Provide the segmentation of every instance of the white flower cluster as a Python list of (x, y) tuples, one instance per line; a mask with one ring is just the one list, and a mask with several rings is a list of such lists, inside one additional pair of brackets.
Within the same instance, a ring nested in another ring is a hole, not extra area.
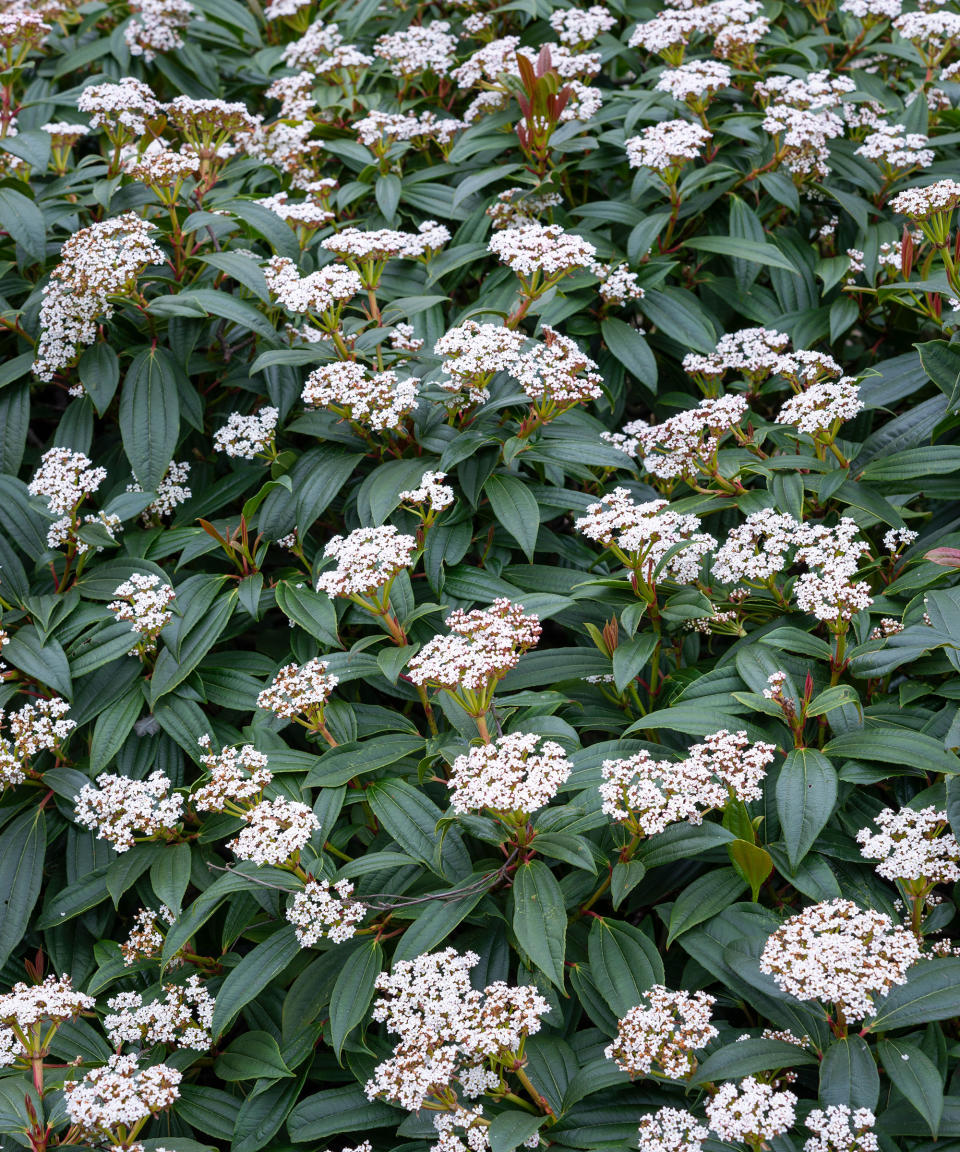
[(107, 1001), (112, 1013), (105, 1016), (103, 1024), (112, 1045), (118, 1050), (125, 1042), (143, 1047), (159, 1044), (205, 1052), (213, 1043), (210, 1030), (216, 1001), (201, 984), (199, 976), (193, 975), (183, 985), (165, 984), (163, 998), (146, 1001), (141, 993), (134, 991), (121, 993)]
[(845, 1105), (831, 1105), (824, 1109), (813, 1109), (805, 1120), (806, 1127), (815, 1134), (804, 1143), (803, 1152), (878, 1152), (879, 1144), (877, 1137), (872, 1131), (876, 1121), (874, 1113), (865, 1108), (851, 1109)]
[(537, 222), (537, 217), (562, 204), (562, 198), (558, 193), (548, 192), (529, 193), (525, 188), (511, 187), (499, 193), (496, 198), (485, 210), (485, 214), (490, 218), (495, 229), (518, 226)]
[(136, 1055), (112, 1055), (106, 1065), (91, 1070), (81, 1080), (64, 1082), (63, 1089), (65, 1107), (71, 1123), (79, 1127), (83, 1135), (97, 1142), (109, 1141), (117, 1128), (138, 1130), (149, 1117), (167, 1109), (179, 1098), (180, 1071), (162, 1063), (140, 1070)]
[(885, 124), (865, 137), (863, 143), (856, 150), (856, 154), (877, 162), (889, 173), (900, 172), (916, 167), (929, 168), (935, 160), (935, 153), (929, 146), (928, 137), (922, 134), (908, 132), (902, 124)]
[(292, 663), (279, 670), (269, 687), (261, 691), (257, 698), (257, 706), (286, 719), (294, 719), (301, 715), (307, 717), (309, 723), (322, 720), (324, 707), (328, 698), (339, 682), (338, 677), (327, 671), (328, 662), (319, 658), (313, 658), (302, 666)]
[(696, 1067), (695, 1053), (720, 1034), (711, 1022), (715, 998), (703, 992), (672, 991), (656, 983), (644, 993), (644, 1002), (630, 1009), (618, 1024), (617, 1038), (605, 1050), (605, 1055), (632, 1077), (649, 1075), (652, 1070), (671, 1079), (686, 1079)]
[(499, 1083), (499, 1076), (484, 1071), (484, 1059), (518, 1052), (525, 1038), (539, 1031), (542, 1017), (550, 1010), (548, 1002), (530, 985), (515, 987), (498, 980), (480, 992), (470, 985), (470, 971), (480, 960), (473, 951), (460, 955), (451, 947), (437, 953), (420, 955), (415, 960), (395, 962), (391, 972), (379, 975), (376, 986), (381, 995), (374, 1004), (372, 1019), (384, 1023), (388, 1032), (400, 1038), (391, 1058), (379, 1064), (365, 1087), (368, 1098), (382, 1097), (417, 1112), (430, 1097), (441, 1093), (457, 1078), (466, 1096), (477, 1096)]
[(544, 741), (538, 752), (540, 737), (532, 734), (512, 733), (501, 737), (492, 743), (473, 747), (465, 754), (457, 757), (453, 762), (448, 785), (452, 791), (451, 806), (458, 813), (489, 810), (498, 813), (520, 813), (528, 817), (549, 803), (570, 774), (572, 767), (562, 747), (554, 741)]
[(93, 467), (90, 459), (83, 453), (60, 447), (54, 447), (44, 453), (39, 467), (30, 482), (28, 490), (31, 495), (45, 498), (49, 511), (54, 514), (72, 513), (87, 496), (96, 492), (108, 475), (103, 467)]
[[(131, 966), (142, 960), (153, 959), (161, 955), (165, 938), (163, 933), (157, 925), (158, 920), (168, 926), (173, 924), (175, 919), (173, 912), (166, 905), (162, 905), (158, 911), (148, 908), (142, 908), (135, 914), (133, 926), (126, 941), (120, 947), (126, 966)], [(178, 964), (179, 960), (175, 959), (170, 966)]]
[(602, 437), (631, 455), (643, 453), (642, 464), (648, 473), (662, 479), (685, 477), (693, 479), (702, 472), (710, 471), (722, 438), (728, 431), (739, 426), (748, 414), (748, 406), (744, 397), (733, 393), (721, 397), (704, 399), (693, 409), (681, 412), (658, 425), (651, 426), (642, 421), (634, 421), (624, 427), (621, 433), (600, 433)]
[(593, 5), (587, 8), (558, 9), (552, 12), (548, 21), (561, 43), (575, 49), (582, 49), (592, 43), (601, 33), (611, 30), (617, 23), (616, 19), (605, 6)]
[(875, 1012), (875, 997), (887, 995), (893, 986), (905, 983), (908, 970), (920, 957), (920, 946), (912, 932), (896, 924), (885, 914), (860, 908), (851, 900), (838, 898), (809, 906), (787, 920), (767, 940), (760, 958), (760, 970), (774, 978), (784, 992), (801, 1000), (816, 1000), (837, 1006), (848, 1020), (860, 1020)]
[(409, 662), (407, 672), (413, 684), (434, 686), (454, 691), (461, 685), (470, 690), (481, 690), (504, 676), (519, 660), (520, 655), (538, 643), (542, 628), (537, 615), (524, 615), (523, 605), (511, 603), (507, 598), (499, 598), (488, 608), (468, 611), (457, 609), (447, 617), (445, 622), (453, 635), (436, 636), (429, 640)]
[(730, 67), (718, 61), (706, 60), (695, 60), (673, 69), (664, 70), (654, 89), (669, 93), (675, 100), (686, 102), (698, 109), (703, 109), (716, 93), (730, 84), (732, 73)]
[(251, 115), (245, 104), (238, 102), (228, 102), (218, 98), (195, 98), (184, 95), (179, 95), (163, 107), (168, 121), (182, 133), (192, 145), (202, 152), (211, 140), (216, 142), (216, 154), (222, 158), (231, 154), (229, 148), (224, 152), (224, 140), (236, 134), (251, 134), (260, 126), (258, 120)]
[(356, 361), (339, 361), (316, 368), (309, 376), (302, 392), (302, 400), (308, 407), (327, 408), (343, 418), (375, 431), (398, 429), (404, 420), (418, 405), (417, 395), (419, 378), (411, 377), (400, 380), (392, 369), (374, 373)]
[(415, 505), (425, 505), (430, 512), (438, 512), (450, 506), (454, 500), (454, 492), (451, 486), (445, 483), (447, 473), (427, 470), (422, 476), (419, 484), (416, 488), (402, 491), (398, 494), (400, 500), (406, 504)]
[(517, 358), (509, 371), (538, 408), (550, 411), (562, 411), (578, 403), (588, 402), (603, 395), (603, 380), (594, 361), (584, 354), (574, 340), (560, 334), (547, 324), (542, 324), (543, 340)]
[(302, 892), (297, 893), (285, 913), (287, 920), (294, 925), (297, 938), (302, 948), (313, 947), (320, 939), (327, 938), (336, 943), (340, 943), (354, 936), (357, 924), (362, 920), (366, 912), (365, 904), (351, 899), (354, 886), (347, 880), (340, 880), (332, 885), (325, 879), (307, 879)]
[(853, 378), (844, 377), (837, 381), (812, 384), (802, 392), (791, 397), (784, 403), (776, 418), (776, 423), (796, 426), (799, 431), (814, 436), (820, 432), (834, 434), (840, 423), (853, 418), (863, 409), (859, 386)]
[(234, 411), (229, 415), (227, 423), (214, 434), (214, 450), (233, 458), (255, 459), (258, 454), (266, 452), (273, 443), (279, 413), (277, 408), (270, 406), (264, 406), (256, 413), (247, 416)]
[(185, 179), (198, 175), (200, 170), (200, 157), (194, 152), (173, 150), (162, 141), (154, 139), (143, 152), (130, 151), (122, 160), (123, 171), (134, 180), (145, 184), (156, 189), (179, 189)]
[(180, 33), (189, 23), (195, 12), (194, 6), (186, 0), (131, 0), (130, 9), (134, 15), (124, 30), (124, 39), (132, 56), (142, 56), (147, 63), (153, 61), (157, 54), (170, 52), (183, 47), (184, 42)]
[(377, 39), (374, 50), (375, 54), (390, 63), (393, 75), (401, 79), (429, 71), (439, 76), (445, 76), (454, 62), (457, 43), (457, 38), (449, 33), (450, 25), (448, 21), (435, 21), (427, 25), (413, 25), (403, 30), (381, 36)]
[(789, 1091), (780, 1091), (750, 1075), (738, 1083), (727, 1082), (720, 1085), (715, 1094), (706, 1102), (706, 1111), (710, 1128), (725, 1142), (744, 1142), (757, 1147), (788, 1131), (795, 1122), (796, 1095)]
[(417, 541), (414, 537), (401, 533), (391, 524), (375, 527), (354, 529), (347, 537), (337, 535), (327, 542), (324, 551), (324, 559), (336, 558), (337, 564), (334, 569), (323, 572), (318, 578), (316, 588), (333, 598), (368, 596), (390, 582), (396, 574), (410, 565)]
[(671, 824), (686, 821), (698, 825), (707, 811), (724, 806), (732, 796), (744, 802), (761, 798), (761, 785), (775, 751), (774, 745), (761, 742), (750, 744), (745, 731), (733, 733), (723, 730), (705, 737), (703, 743), (691, 746), (685, 760), (656, 760), (644, 749), (627, 758), (606, 760), (602, 764), (603, 783), (599, 786), (603, 812), (616, 821), (627, 824), (638, 833), (649, 836), (662, 831)]
[(197, 811), (222, 812), (232, 805), (240, 805), (257, 798), (271, 782), (273, 777), (268, 767), (268, 757), (248, 743), (239, 747), (226, 746), (218, 753), (210, 752), (211, 740), (208, 734), (198, 739), (199, 746), (205, 750), (200, 760), (210, 774), (210, 781), (193, 793), (190, 800)]
[(77, 99), (77, 110), (91, 114), (90, 124), (92, 128), (103, 128), (111, 139), (132, 139), (145, 135), (147, 131), (147, 122), (154, 119), (160, 114), (161, 106), (151, 88), (145, 83), (133, 77), (123, 77), (119, 81), (90, 85), (81, 92)]
[(281, 797), (271, 801), (262, 801), (245, 814), (246, 825), (234, 840), (226, 844), (239, 859), (252, 861), (257, 864), (279, 866), (285, 863), (308, 843), (312, 834), (321, 827), (309, 805)]
[(489, 385), (497, 372), (510, 372), (517, 362), (525, 342), (524, 335), (498, 324), (469, 321), (450, 329), (434, 344), (434, 355), (445, 357), (441, 368), (448, 377), (440, 382), (440, 387), (451, 392), (465, 392), (471, 403), (482, 403), (489, 398)]
[(662, 175), (673, 176), (680, 165), (687, 161), (699, 158), (705, 146), (712, 137), (712, 133), (698, 124), (686, 120), (674, 119), (653, 124), (644, 129), (640, 135), (627, 139), (625, 146), (630, 168), (648, 168)]
[[(636, 505), (627, 489), (621, 487), (586, 508), (586, 515), (576, 520), (575, 527), (589, 539), (614, 549), (619, 558), (644, 576), (645, 580), (653, 580), (656, 568), (664, 561), (659, 577), (671, 576), (681, 583), (691, 583), (697, 578), (703, 557), (716, 546), (716, 538), (698, 531), (701, 522), (696, 515), (676, 513), (664, 499)], [(667, 559), (667, 554), (682, 542), (685, 546)]]
[(564, 276), (581, 268), (591, 268), (596, 254), (595, 246), (576, 233), (568, 233), (558, 225), (546, 225), (533, 222), (495, 232), (488, 242), (488, 249), (514, 271), (524, 284), (533, 284), (542, 289), (545, 284), (555, 284)]
[(353, 270), (336, 263), (329, 264), (301, 278), (294, 262), (287, 257), (273, 256), (265, 265), (263, 271), (269, 290), (284, 308), (295, 314), (337, 312), (340, 307), (363, 289), (359, 275)]
[(107, 605), (108, 610), (113, 613), (117, 621), (130, 623), (132, 631), (138, 634), (138, 647), (133, 648), (128, 654), (134, 655), (156, 651), (158, 635), (172, 617), (169, 606), (175, 598), (175, 592), (172, 586), (164, 583), (154, 574), (133, 573), (128, 580), (120, 584), (113, 592), (117, 599)]
[(713, 2), (691, 7), (684, 11), (668, 8), (661, 11), (652, 19), (637, 25), (629, 40), (629, 47), (642, 47), (648, 52), (658, 54), (673, 62), (682, 57), (683, 49), (695, 36), (716, 34), (731, 26), (737, 31), (753, 19), (761, 10), (761, 5), (754, 0), (713, 0)]
[(896, 554), (902, 549), (910, 545), (917, 539), (919, 534), (915, 531), (905, 528), (892, 528), (885, 533), (883, 539), (883, 546), (888, 552)]
[(438, 249), (450, 239), (449, 230), (433, 221), (424, 221), (419, 225), (417, 234), (384, 228), (366, 231), (352, 227), (345, 228), (320, 242), (323, 248), (349, 261), (362, 262), (381, 262), (393, 258), (404, 258), (417, 259)]
[(453, 117), (442, 118), (431, 112), (424, 112), (417, 116), (412, 113), (394, 112), (381, 112), (374, 107), (360, 120), (355, 120), (353, 126), (359, 141), (368, 148), (385, 148), (397, 141), (410, 141), (422, 145), (432, 139), (445, 146), (464, 128), (464, 122)]
[(69, 704), (59, 697), (37, 699), (20, 707), (17, 711), (8, 715), (0, 708), (0, 731), (5, 726), (9, 727), (12, 742), (0, 736), (0, 789), (23, 783), (32, 758), (43, 750), (55, 750), (76, 726), (76, 722), (68, 718)]
[(143, 220), (134, 212), (127, 213), (78, 230), (61, 247), (60, 260), (43, 292), (39, 321), (41, 330), (32, 372), (41, 380), (48, 381), (71, 364), (82, 347), (97, 342), (98, 321), (111, 317), (116, 309), (112, 298), (129, 295), (135, 288), (136, 280), (146, 267), (164, 261), (163, 253), (150, 236), (155, 226)]
[[(191, 467), (189, 462), (172, 461), (156, 489), (156, 499), (142, 512), (142, 519), (145, 525), (149, 525), (153, 517), (166, 517), (172, 515), (173, 511), (192, 497), (192, 490), (186, 486)], [(138, 492), (143, 490), (137, 481), (127, 486), (127, 492)]]
[(922, 222), (933, 216), (952, 211), (960, 202), (960, 183), (951, 179), (944, 179), (924, 187), (909, 188), (901, 192), (890, 201), (890, 207), (893, 212), (907, 216), (911, 219)]
[(645, 291), (639, 284), (637, 274), (631, 271), (626, 263), (615, 265), (595, 263), (592, 270), (601, 282), (597, 292), (606, 303), (624, 306), (628, 301), (645, 298)]
[(810, 569), (799, 577), (794, 588), (794, 596), (801, 611), (808, 612), (829, 623), (849, 621), (855, 613), (869, 607), (873, 603), (867, 582), (852, 582), (860, 557), (869, 550), (868, 543), (857, 538), (858, 526), (852, 518), (843, 517), (834, 527), (803, 525), (796, 539), (802, 546), (797, 549), (796, 558)]
[[(283, 191), (261, 199), (257, 202), (296, 228), (316, 229), (331, 221), (334, 217), (334, 213), (324, 206), (322, 202), (310, 197), (297, 201), (291, 200), (288, 192)], [(270, 263), (286, 259), (281, 257), (274, 257)]]
[(0, 1040), (8, 1058), (0, 1062), (8, 1064), (24, 1053), (22, 1046), (14, 1038), (14, 1030), (24, 1036), (34, 1032), (37, 1025), (56, 1026), (95, 1008), (95, 999), (74, 989), (70, 976), (58, 977), (50, 974), (42, 983), (31, 985), (21, 982), (15, 984), (10, 991), (0, 995), (0, 1034), (9, 1033)]
[(876, 868), (877, 874), (891, 881), (922, 882), (929, 884), (956, 882), (960, 877), (960, 847), (953, 833), (948, 830), (947, 814), (931, 805), (922, 809), (902, 808), (898, 811), (886, 807), (873, 818), (881, 831), (875, 833), (869, 828), (861, 829), (856, 836), (864, 858), (881, 861)]
[(789, 336), (772, 329), (753, 327), (726, 334), (721, 337), (714, 352), (706, 355), (691, 353), (685, 356), (682, 363), (684, 370), (696, 378), (707, 380), (719, 380), (729, 371), (736, 371), (754, 384), (761, 383), (776, 371), (782, 355), (789, 343)]
[(170, 794), (171, 781), (162, 771), (156, 770), (145, 780), (135, 780), (107, 773), (100, 774), (96, 780), (97, 788), (89, 784), (83, 786), (75, 801), (75, 815), (78, 823), (97, 832), (98, 838), (109, 841), (120, 854), (134, 846), (136, 832), (145, 837), (172, 832), (182, 816), (183, 801), (179, 794)]
[(639, 1152), (701, 1152), (703, 1142), (709, 1137), (709, 1131), (691, 1112), (670, 1106), (661, 1108), (656, 1112), (642, 1117), (639, 1124), (638, 1143)]

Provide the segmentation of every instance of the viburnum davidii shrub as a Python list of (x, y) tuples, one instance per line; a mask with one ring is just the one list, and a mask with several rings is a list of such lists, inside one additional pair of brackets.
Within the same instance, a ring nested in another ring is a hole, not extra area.
[(960, 8), (951, 0), (617, 0), (607, 7), (554, 0), (342, 0), (11, 0), (0, 16), (0, 1148), (113, 1152), (546, 1152), (931, 1152), (960, 1141), (960, 941), (953, 892), (960, 868)]

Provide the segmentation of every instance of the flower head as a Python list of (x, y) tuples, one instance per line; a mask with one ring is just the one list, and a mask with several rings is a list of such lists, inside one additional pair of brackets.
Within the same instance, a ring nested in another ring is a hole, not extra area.
[(572, 767), (561, 746), (553, 741), (544, 741), (538, 752), (539, 737), (531, 734), (513, 733), (501, 737), (493, 743), (474, 747), (454, 760), (448, 785), (452, 789), (451, 805), (457, 813), (488, 810), (529, 815), (546, 805), (570, 775)]
[(907, 971), (920, 957), (920, 947), (912, 932), (896, 924), (885, 914), (860, 908), (852, 901), (840, 898), (809, 906), (790, 918), (768, 938), (760, 958), (760, 970), (772, 976), (783, 991), (801, 1000), (816, 1000), (839, 1007), (848, 1020), (860, 1020), (874, 1013), (876, 997), (886, 996), (893, 986), (905, 983)]
[(644, 994), (644, 1002), (633, 1008), (619, 1021), (617, 1037), (605, 1050), (605, 1055), (631, 1076), (648, 1076), (652, 1069), (671, 1079), (686, 1079), (696, 1066), (695, 1052), (717, 1037), (718, 1032), (711, 1022), (715, 998), (703, 992), (672, 991), (661, 985), (654, 985)]

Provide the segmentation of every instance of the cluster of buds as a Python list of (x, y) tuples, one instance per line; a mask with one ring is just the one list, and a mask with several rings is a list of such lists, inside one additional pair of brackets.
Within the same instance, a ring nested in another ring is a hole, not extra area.
[(7, 714), (0, 708), (0, 731), (5, 727), (9, 729), (12, 739), (8, 741), (0, 734), (0, 790), (22, 783), (31, 774), (33, 758), (45, 750), (57, 753), (62, 742), (76, 726), (76, 722), (68, 718), (69, 705), (58, 696), (47, 699), (41, 698), (21, 706), (17, 711)]
[(501, 597), (486, 609), (476, 609), (468, 612), (458, 609), (445, 619), (452, 635), (434, 637), (409, 661), (407, 676), (415, 685), (434, 687), (446, 692), (474, 719), (486, 744), (489, 740), (485, 717), (491, 705), (495, 688), (511, 668), (515, 667), (521, 655), (538, 643), (542, 629), (536, 615), (524, 615), (522, 606)]

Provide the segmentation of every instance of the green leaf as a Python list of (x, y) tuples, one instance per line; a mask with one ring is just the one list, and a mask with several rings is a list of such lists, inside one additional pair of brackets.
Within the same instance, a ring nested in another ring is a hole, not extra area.
[(44, 641), (34, 625), (28, 625), (18, 629), (3, 647), (3, 659), (12, 666), (69, 700), (74, 696), (67, 658), (59, 642), (53, 636)]
[(398, 1124), (404, 1113), (377, 1100), (369, 1102), (361, 1084), (352, 1084), (319, 1092), (300, 1101), (291, 1112), (287, 1123), (290, 1139), (295, 1143), (312, 1143), (327, 1140), (330, 1136), (342, 1133), (354, 1133)]
[(614, 357), (642, 384), (652, 392), (657, 389), (658, 371), (656, 360), (643, 335), (633, 326), (617, 318), (609, 317), (601, 321), (601, 331), (604, 342)]
[(0, 836), (0, 965), (4, 964), (21, 942), (26, 933), (32, 912), (42, 888), (46, 841), (45, 815), (41, 808), (33, 807), (12, 821)]
[(906, 984), (894, 986), (886, 997), (875, 997), (876, 1016), (866, 1021), (865, 1028), (872, 1032), (886, 1032), (893, 1029), (916, 1026), (960, 1016), (960, 957), (944, 957), (921, 960), (908, 971)]
[(547, 1117), (517, 1110), (510, 1110), (501, 1113), (494, 1117), (487, 1131), (491, 1152), (511, 1152), (539, 1130)]
[(135, 355), (125, 377), (121, 391), (118, 417), (124, 449), (135, 477), (145, 491), (155, 491), (167, 470), (178, 440), (180, 420), (176, 366), (169, 352), (160, 346)]
[(513, 894), (514, 908), (512, 924), (518, 943), (531, 960), (558, 989), (563, 987), (567, 921), (562, 891), (550, 869), (539, 860), (519, 865), (514, 877)]
[(160, 901), (178, 915), (190, 879), (191, 865), (191, 851), (188, 843), (167, 846), (150, 868), (150, 881), (154, 892)]
[(411, 960), (429, 951), (446, 939), (463, 920), (468, 916), (496, 881), (496, 874), (484, 885), (489, 873), (473, 873), (457, 885), (457, 889), (468, 891), (460, 899), (454, 899), (452, 893), (438, 893), (436, 899), (431, 901), (412, 924), (406, 929), (394, 952), (393, 959), (394, 964), (401, 960)]
[(795, 1045), (780, 1040), (759, 1038), (750, 1038), (730, 1043), (711, 1053), (698, 1067), (691, 1081), (693, 1086), (729, 1079), (738, 1079), (761, 1072), (792, 1068), (802, 1065), (815, 1065), (819, 1062), (816, 1055)]
[(894, 1086), (913, 1106), (928, 1123), (931, 1135), (935, 1140), (938, 1135), (944, 1104), (943, 1082), (938, 1069), (924, 1052), (915, 1045), (898, 1039), (881, 1039), (878, 1043), (878, 1056), (885, 1072)]
[[(373, 813), (389, 834), (410, 856), (443, 875), (454, 877), (466, 875), (471, 871), (470, 861), (457, 830), (448, 831), (442, 845), (436, 828), (443, 814), (424, 793), (403, 780), (392, 779), (376, 782), (367, 789), (366, 797)], [(439, 868), (437, 861), (438, 852), (440, 856)]]
[(179, 653), (176, 657), (169, 648), (164, 647), (159, 654), (150, 684), (151, 700), (153, 704), (184, 681), (211, 649), (229, 622), (237, 603), (238, 598), (236, 589), (231, 589), (217, 598), (205, 616), (196, 623), (180, 641)]
[(339, 1061), (345, 1040), (352, 1030), (366, 1018), (374, 992), (376, 980), (383, 968), (383, 950), (376, 940), (364, 942), (362, 946), (350, 954), (350, 961), (342, 969), (335, 983), (330, 1002), (331, 1047)]
[(634, 637), (630, 640), (622, 641), (613, 652), (612, 662), (615, 688), (621, 694), (635, 679), (654, 653), (660, 639), (653, 633)]
[(932, 381), (948, 399), (949, 410), (954, 411), (960, 398), (960, 348), (941, 339), (915, 345), (924, 370)]
[(867, 464), (857, 478), (868, 482), (899, 481), (929, 476), (934, 470), (939, 474), (945, 474), (960, 469), (960, 445), (932, 445), (909, 449), (889, 455), (875, 458)]
[(854, 1109), (860, 1108), (875, 1109), (879, 1098), (880, 1088), (879, 1076), (873, 1055), (863, 1038), (855, 1035), (834, 1041), (824, 1054), (820, 1070), (819, 1100), (823, 1106), (839, 1105)]
[(46, 248), (44, 219), (41, 211), (36, 204), (21, 193), (10, 187), (0, 187), (0, 228), (14, 238), (29, 258), (28, 264), (44, 262)]
[(271, 1034), (263, 1031), (251, 1031), (243, 1034), (231, 1043), (216, 1059), (213, 1072), (224, 1081), (238, 1081), (263, 1078), (272, 1079), (293, 1076), (292, 1072), (283, 1061), (277, 1042)]
[(773, 869), (773, 861), (769, 853), (759, 845), (743, 839), (735, 839), (727, 845), (728, 854), (734, 867), (751, 888), (751, 898), (755, 903), (758, 899), (760, 889)]
[(776, 785), (776, 804), (790, 865), (794, 871), (807, 853), (832, 814), (836, 805), (838, 786), (836, 770), (824, 755), (813, 749), (794, 749), (789, 752), (780, 771)]
[(632, 1008), (640, 1004), (646, 990), (663, 980), (663, 966), (654, 944), (642, 931), (628, 924), (597, 917), (592, 921), (588, 941), (588, 954), (591, 976), (598, 990), (616, 1017), (622, 1017)]
[(613, 905), (615, 909), (619, 908), (623, 901), (643, 879), (647, 871), (646, 865), (636, 859), (627, 861), (619, 861), (613, 866), (611, 874), (611, 896)]
[(213, 1037), (219, 1037), (232, 1023), (243, 1007), (260, 994), (274, 978), (284, 971), (301, 949), (292, 925), (286, 925), (263, 942), (252, 949), (229, 974), (218, 992), (211, 1027)]
[(302, 1089), (308, 1071), (305, 1067), (299, 1077), (266, 1083), (258, 1082), (240, 1106), (230, 1146), (231, 1152), (255, 1152), (268, 1147), (277, 1148), (274, 1138), (292, 1109)]
[(518, 543), (528, 559), (532, 562), (540, 526), (540, 508), (528, 485), (515, 476), (493, 473), (485, 482), (484, 489), (496, 518)]
[(357, 776), (383, 768), (409, 756), (422, 754), (424, 747), (424, 738), (401, 733), (391, 733), (360, 742), (353, 741), (331, 749), (322, 755), (306, 777), (305, 784), (310, 787), (336, 787), (347, 783)]
[(683, 246), (699, 251), (727, 256), (739, 260), (784, 270), (798, 276), (800, 272), (790, 260), (772, 244), (731, 236), (700, 236), (683, 241)]
[(703, 353), (713, 353), (717, 342), (717, 334), (711, 319), (693, 294), (675, 287), (647, 291), (643, 303), (644, 314), (661, 330), (685, 349)]
[(835, 736), (822, 750), (829, 758), (877, 761), (882, 763), (907, 766), (927, 772), (952, 774), (960, 772), (960, 758), (944, 750), (942, 742), (922, 732), (885, 726), (881, 729), (860, 730)]
[(667, 946), (685, 932), (716, 915), (735, 902), (747, 887), (747, 883), (734, 868), (719, 868), (697, 878), (681, 892), (671, 910)]
[(46, 929), (58, 926), (94, 907), (108, 897), (107, 878), (111, 865), (103, 865), (85, 874), (73, 883), (59, 890), (45, 901), (43, 909), (34, 926), (39, 929)]
[(90, 750), (90, 775), (95, 776), (106, 768), (123, 746), (143, 708), (143, 697), (139, 683), (117, 700), (110, 704), (100, 713), (94, 725)]
[(332, 647), (341, 647), (337, 632), (337, 620), (336, 611), (327, 595), (315, 591), (306, 585), (280, 581), (275, 588), (277, 606), (282, 610), (287, 617), (316, 639)]

